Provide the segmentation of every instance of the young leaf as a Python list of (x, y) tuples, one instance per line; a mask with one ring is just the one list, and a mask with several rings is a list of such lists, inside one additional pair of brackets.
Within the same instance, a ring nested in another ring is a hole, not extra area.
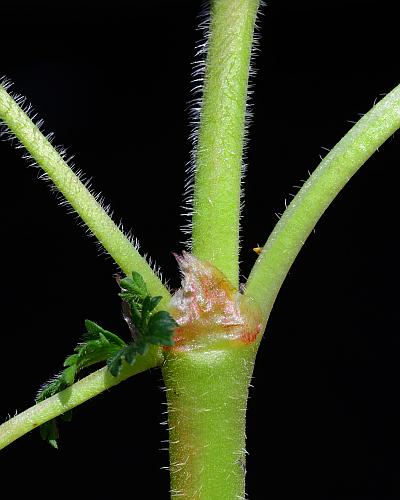
[(107, 359), (107, 364), (109, 372), (115, 377), (119, 376), (121, 369), (122, 360), (124, 353), (124, 349), (122, 349), (115, 353), (114, 355)]
[(36, 396), (35, 401), (40, 402), (54, 395), (59, 392), (65, 388), (65, 383), (62, 377), (63, 373), (61, 372), (40, 388)]
[(109, 331), (104, 329), (100, 326), (92, 321), (88, 320), (85, 320), (85, 326), (88, 332), (84, 335), (84, 339), (87, 338), (95, 339), (103, 335), (111, 344), (123, 346), (125, 345), (125, 342), (118, 336)]
[(150, 306), (151, 308), (151, 298), (150, 296), (146, 296), (142, 304), (141, 313), (141, 320), (140, 329), (142, 330), (144, 327), (148, 318), (149, 314), (151, 311)]
[[(97, 363), (105, 361), (126, 346), (126, 343), (116, 335), (104, 329), (92, 321), (86, 320), (85, 325), (87, 330), (83, 337), (83, 341), (74, 348), (75, 353), (67, 357), (64, 362), (64, 370), (47, 384), (42, 387), (38, 393), (36, 399), (37, 403), (54, 395), (73, 384), (79, 372), (83, 369)], [(40, 429), (42, 438), (49, 442), (53, 447), (57, 448), (58, 429), (56, 420), (52, 420), (42, 425)], [(64, 418), (65, 420), (71, 417), (70, 411)]]
[[(99, 362), (106, 361), (109, 372), (115, 377), (119, 376), (123, 361), (131, 365), (135, 363), (137, 355), (144, 355), (147, 351), (150, 344), (169, 346), (173, 344), (173, 333), (177, 324), (167, 311), (154, 312), (161, 300), (161, 296), (152, 297), (148, 293), (147, 286), (139, 273), (133, 271), (132, 278), (128, 277), (122, 279), (116, 278), (122, 290), (120, 295), (123, 300), (123, 314), (133, 337), (133, 342), (126, 344), (121, 338), (92, 321), (86, 319), (85, 324), (86, 330), (81, 342), (74, 348), (74, 353), (66, 358), (63, 365), (64, 369), (61, 373), (41, 388), (36, 397), (37, 403), (56, 394), (74, 383), (77, 376), (81, 370)], [(56, 419), (41, 425), (41, 436), (57, 449), (58, 430)], [(71, 417), (71, 412), (67, 412), (61, 419), (68, 421)]]
[(135, 343), (130, 343), (124, 350), (124, 356), (125, 360), (128, 364), (133, 365), (136, 359), (137, 349)]
[(136, 349), (138, 353), (139, 354), (143, 356), (144, 355), (145, 355), (148, 349), (149, 345), (149, 344), (142, 336), (142, 338), (137, 341), (139, 342), (136, 342)]
[(65, 359), (63, 366), (66, 367), (71, 366), (76, 364), (79, 358), (79, 356), (78, 354), (74, 354), (69, 356)]
[(149, 315), (157, 306), (160, 301), (161, 301), (162, 297), (160, 296), (150, 297), (152, 296), (146, 296), (146, 297), (143, 302), (142, 307), (142, 322), (144, 323), (146, 322)]
[(140, 330), (142, 325), (142, 314), (141, 310), (136, 303), (132, 302), (130, 304), (130, 308), (131, 318), (133, 323), (136, 328), (136, 329)]
[(62, 377), (64, 382), (66, 386), (69, 386), (73, 384), (75, 380), (75, 377), (77, 369), (76, 365), (74, 365), (67, 367), (63, 372)]
[(124, 278), (120, 281), (120, 286), (123, 291), (121, 295), (126, 294), (124, 295), (129, 295), (129, 300), (135, 300), (141, 303), (148, 294), (147, 287), (141, 275), (133, 270), (132, 274), (132, 278), (128, 277)]
[(59, 434), (57, 424), (55, 419), (46, 422), (40, 426), (40, 432), (42, 439), (46, 441), (52, 446), (56, 449), (58, 449), (57, 440), (59, 436)]
[(70, 410), (60, 415), (60, 419), (66, 422), (70, 422), (72, 419), (72, 410)]
[(167, 311), (158, 311), (151, 316), (148, 322), (146, 335), (145, 337), (148, 343), (159, 345), (166, 345), (170, 346), (173, 345), (173, 336), (174, 330), (178, 325), (172, 317)]

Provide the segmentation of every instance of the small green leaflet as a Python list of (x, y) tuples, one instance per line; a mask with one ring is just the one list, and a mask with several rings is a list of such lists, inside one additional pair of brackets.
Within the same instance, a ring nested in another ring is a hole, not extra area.
[(146, 286), (141, 276), (133, 271), (132, 278), (125, 278), (119, 281), (120, 286), (122, 290), (120, 296), (127, 307), (128, 307), (129, 315), (128, 325), (135, 340), (117, 352), (107, 360), (108, 369), (113, 376), (119, 376), (122, 366), (122, 359), (132, 366), (135, 363), (137, 354), (144, 355), (147, 351), (149, 344), (170, 346), (173, 345), (173, 334), (177, 324), (170, 314), (166, 311), (153, 312), (163, 297), (159, 296), (152, 297), (148, 294)]
[[(117, 275), (117, 281), (121, 289), (120, 296), (123, 302), (122, 307), (124, 317), (131, 332), (133, 341), (127, 343), (118, 336), (89, 320), (85, 321), (86, 332), (83, 336), (81, 342), (74, 348), (74, 353), (66, 358), (63, 365), (65, 369), (41, 387), (36, 396), (36, 404), (54, 395), (72, 385), (75, 381), (80, 371), (92, 365), (106, 361), (108, 369), (114, 377), (120, 376), (123, 360), (131, 366), (135, 363), (137, 355), (144, 355), (147, 351), (150, 344), (172, 346), (174, 329), (177, 327), (177, 323), (167, 311), (154, 311), (163, 297), (149, 295), (146, 284), (139, 273), (133, 272), (131, 277), (121, 279)], [(43, 439), (57, 449), (58, 434), (57, 419), (53, 419), (41, 425), (40, 432)], [(71, 420), (71, 410), (59, 417), (66, 421)]]
[[(82, 342), (77, 345), (74, 350), (74, 354), (68, 356), (64, 362), (64, 370), (46, 384), (44, 384), (38, 392), (36, 398), (37, 403), (42, 401), (54, 395), (72, 385), (75, 381), (77, 374), (83, 369), (100, 362), (105, 361), (116, 352), (126, 345), (124, 341), (114, 334), (104, 329), (92, 321), (86, 320), (85, 322), (86, 332), (82, 338)], [(53, 447), (57, 448), (58, 429), (56, 418), (45, 423), (40, 426), (40, 431), (42, 438), (50, 443)], [(71, 420), (71, 412), (68, 412), (62, 416), (64, 420)]]
[(139, 304), (141, 304), (148, 295), (147, 287), (141, 275), (134, 271), (132, 274), (132, 278), (128, 277), (119, 280), (119, 284), (122, 290), (120, 294), (121, 298), (129, 303), (133, 301)]

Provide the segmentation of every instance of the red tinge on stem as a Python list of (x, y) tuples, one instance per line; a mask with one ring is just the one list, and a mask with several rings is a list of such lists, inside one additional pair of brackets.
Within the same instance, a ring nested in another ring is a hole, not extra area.
[(202, 261), (187, 252), (183, 252), (181, 256), (175, 255), (182, 274), (182, 287), (173, 295), (170, 306), (170, 311), (179, 326), (175, 331), (173, 350), (188, 350), (223, 347), (230, 343), (241, 344), (249, 344), (255, 341), (261, 330), (261, 313), (253, 300), (242, 295), (231, 285), (222, 272), (209, 262)]

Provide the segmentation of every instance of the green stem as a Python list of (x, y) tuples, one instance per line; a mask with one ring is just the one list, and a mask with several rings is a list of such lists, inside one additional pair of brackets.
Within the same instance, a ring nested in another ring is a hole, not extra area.
[(167, 390), (168, 411), (171, 488), (171, 498), (179, 497), (201, 500), (228, 500), (245, 498), (245, 465), (246, 461), (245, 440), (245, 427), (246, 407), (249, 383), (253, 368), (255, 351), (254, 347), (238, 347), (228, 350), (217, 350), (198, 352), (180, 352), (169, 355), (163, 369), (163, 375)]
[(145, 356), (138, 356), (134, 366), (124, 364), (121, 373), (119, 377), (113, 377), (109, 372), (107, 368), (100, 369), (52, 397), (47, 399), (42, 402), (35, 405), (0, 425), (0, 449), (5, 447), (20, 437), (38, 427), (42, 424), (70, 410), (113, 386), (118, 384), (130, 377), (151, 368), (161, 365), (164, 359), (160, 348), (151, 348)]
[(259, 6), (259, 0), (213, 0), (211, 4), (211, 20), (202, 104), (196, 156), (196, 167), (194, 191), (192, 246), (193, 254), (203, 260), (210, 261), (221, 270), (234, 286), (238, 286), (239, 225), (242, 158), (244, 135), (246, 102), (251, 51), (256, 14)]
[[(259, 0), (212, 0), (211, 5), (210, 31), (197, 147), (193, 207), (192, 251), (195, 256), (216, 266), (237, 289), (238, 283), (239, 224), (243, 144), (244, 138), (246, 102), (252, 41)], [(226, 350), (194, 347), (189, 350), (171, 352), (162, 368), (167, 391), (170, 438), (171, 497), (228, 500), (245, 497), (245, 423), (248, 388), (255, 357), (254, 346), (235, 345)]]
[(163, 306), (167, 305), (170, 295), (168, 291), (146, 261), (140, 255), (129, 240), (119, 229), (106, 212), (59, 154), (52, 146), (49, 141), (27, 115), (0, 84), (0, 118), (20, 141), (39, 165), (46, 173), (110, 255), (124, 272), (128, 275), (134, 270), (142, 275), (152, 295), (161, 295), (164, 299)]
[(355, 173), (380, 146), (400, 127), (400, 84), (374, 106), (339, 142), (322, 161), (292, 201), (280, 219), (267, 241), (248, 278), (245, 294), (254, 298), (263, 310), (264, 318), (268, 317), (280, 288), (290, 268), (306, 239), (326, 209), (340, 191)]

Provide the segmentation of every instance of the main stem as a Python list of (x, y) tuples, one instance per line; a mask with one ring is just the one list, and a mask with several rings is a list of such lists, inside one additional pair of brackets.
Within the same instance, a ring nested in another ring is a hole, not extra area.
[[(253, 35), (259, 0), (212, 0), (211, 5), (210, 30), (197, 146), (193, 206), (192, 252), (199, 259), (210, 262), (221, 271), (234, 288), (238, 288), (239, 225), (243, 143), (244, 139), (246, 102)], [(171, 496), (200, 500), (229, 500), (245, 498), (245, 421), (249, 381), (252, 373), (256, 350), (253, 345), (232, 345), (228, 344), (224, 348), (212, 349), (194, 347), (184, 351), (171, 351), (163, 367), (163, 374), (167, 392), (170, 447)]]
[(176, 353), (169, 356), (163, 370), (167, 393), (170, 438), (169, 442), (171, 485), (171, 498), (180, 497), (199, 500), (229, 500), (245, 498), (245, 470), (246, 464), (245, 437), (245, 423), (248, 388), (254, 364), (254, 348), (242, 346), (227, 350)]
[(192, 253), (201, 259), (209, 261), (221, 270), (234, 286), (238, 287), (239, 224), (243, 144), (244, 138), (246, 102), (253, 35), (259, 0), (214, 0), (211, 4), (210, 33), (208, 40), (208, 49), (196, 155), (196, 168), (193, 201)]

